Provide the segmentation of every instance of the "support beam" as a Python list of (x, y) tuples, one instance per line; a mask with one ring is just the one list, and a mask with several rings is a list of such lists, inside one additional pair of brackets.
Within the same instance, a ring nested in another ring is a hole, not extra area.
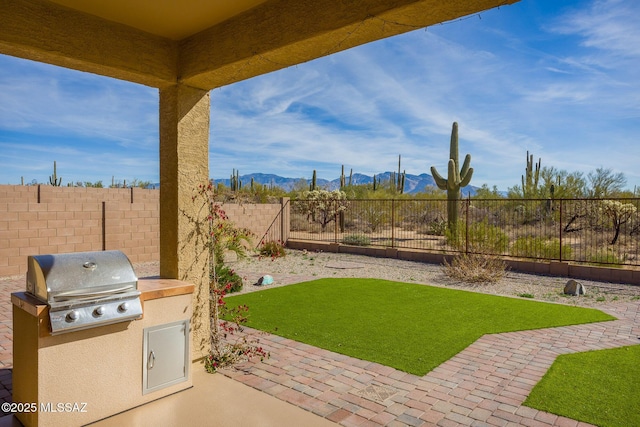
[(192, 198), (197, 194), (199, 186), (209, 184), (208, 147), (210, 108), (210, 92), (181, 85), (175, 85), (160, 91), (160, 273), (162, 277), (178, 279), (194, 284), (196, 288), (194, 295), (194, 312), (192, 320), (194, 359), (204, 357), (209, 349), (210, 326), (209, 321), (209, 252), (207, 246), (210, 237), (207, 218), (209, 214), (208, 205)]
[(194, 87), (212, 89), (341, 51), (362, 44), (458, 18), (498, 6), (514, 3), (518, 0), (383, 0), (354, 1), (330, 0), (320, 2), (315, 0), (278, 0), (264, 3), (244, 13), (180, 42), (180, 56), (179, 81)]
[(73, 69), (93, 73), (160, 88), (176, 83), (177, 63), (177, 42), (151, 35), (133, 28), (59, 6), (53, 3), (27, 0), (22, 1), (0, 0), (0, 53)]

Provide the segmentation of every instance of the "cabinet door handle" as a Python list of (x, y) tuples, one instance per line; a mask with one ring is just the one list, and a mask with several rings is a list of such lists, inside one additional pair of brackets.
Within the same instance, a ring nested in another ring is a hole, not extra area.
[(148, 358), (148, 369), (152, 369), (154, 366), (155, 362), (155, 358), (156, 358), (153, 350), (151, 350), (151, 351)]

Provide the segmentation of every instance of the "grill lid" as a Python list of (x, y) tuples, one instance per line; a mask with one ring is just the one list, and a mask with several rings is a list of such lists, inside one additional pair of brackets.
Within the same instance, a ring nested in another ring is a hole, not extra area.
[(129, 291), (137, 289), (137, 278), (130, 261), (122, 251), (112, 250), (114, 251), (86, 252), (28, 256), (27, 291), (50, 304), (80, 297), (92, 297), (99, 298), (101, 295)]
[(50, 255), (28, 256), (27, 292), (48, 303), (51, 331), (53, 335), (138, 319), (142, 316), (140, 293), (137, 289), (137, 279), (132, 266), (125, 254), (119, 251), (104, 251), (100, 252), (85, 252)]

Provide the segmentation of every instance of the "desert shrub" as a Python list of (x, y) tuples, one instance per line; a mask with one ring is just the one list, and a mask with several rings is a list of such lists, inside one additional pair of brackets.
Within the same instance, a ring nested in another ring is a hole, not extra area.
[(613, 200), (603, 200), (600, 204), (600, 212), (605, 216), (609, 218), (615, 232), (610, 244), (612, 245), (616, 243), (618, 239), (622, 225), (628, 222), (634, 216), (638, 209), (631, 203), (627, 203), (623, 204), (622, 202)]
[(445, 220), (441, 218), (437, 218), (439, 219), (435, 219), (428, 224), (428, 229), (427, 234), (431, 235), (440, 236), (444, 235), (446, 231), (446, 226), (447, 224)]
[(374, 232), (380, 229), (389, 223), (391, 218), (391, 213), (390, 206), (388, 206), (384, 203), (377, 203), (374, 201), (367, 201), (362, 203), (356, 215), (363, 223), (367, 225), (370, 231)]
[(296, 212), (292, 212), (290, 223), (290, 230), (293, 231), (308, 231), (310, 228), (309, 221), (305, 218), (300, 215), (295, 213)]
[(479, 254), (462, 254), (453, 258), (450, 264), (444, 260), (445, 274), (450, 277), (457, 280), (469, 283), (486, 283), (495, 282), (504, 277), (506, 269), (506, 264), (501, 260), (496, 257)]
[(533, 294), (529, 293), (522, 293), (518, 294), (519, 297), (524, 298), (534, 298), (535, 296)]
[(268, 241), (261, 246), (259, 250), (260, 255), (263, 256), (274, 258), (282, 257), (286, 256), (285, 250), (282, 244), (278, 241)]
[(465, 250), (467, 247), (467, 238), (468, 240), (468, 248), (469, 252), (485, 253), (500, 254), (507, 250), (509, 243), (509, 237), (499, 227), (489, 224), (486, 220), (470, 224), (468, 228), (468, 235), (467, 237), (466, 225), (464, 221), (458, 220), (457, 227), (453, 230), (447, 229), (445, 234), (448, 244), (459, 250)]
[(221, 264), (215, 266), (215, 282), (217, 282), (217, 288), (223, 288), (228, 286), (227, 293), (231, 293), (240, 291), (243, 286), (243, 281), (241, 277), (232, 269), (228, 267)]
[(343, 244), (358, 246), (368, 246), (372, 243), (371, 242), (369, 237), (363, 234), (352, 234), (344, 237), (342, 241)]
[(570, 259), (572, 252), (571, 246), (568, 244), (564, 244), (560, 249), (560, 242), (558, 238), (549, 239), (533, 236), (525, 236), (517, 238), (510, 249), (510, 254), (514, 256), (548, 259)]

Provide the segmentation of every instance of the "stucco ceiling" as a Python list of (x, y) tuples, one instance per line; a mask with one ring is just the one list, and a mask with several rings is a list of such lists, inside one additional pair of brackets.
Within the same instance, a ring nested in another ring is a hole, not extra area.
[(359, 45), (472, 14), (494, 7), (514, 3), (519, 0), (216, 0), (0, 0), (0, 53), (134, 82), (158, 88), (167, 88), (179, 83), (196, 89), (209, 90), (341, 51)]
[(49, 0), (49, 1), (72, 9), (126, 25), (159, 36), (175, 40), (179, 40), (192, 35), (252, 8), (267, 0)]

